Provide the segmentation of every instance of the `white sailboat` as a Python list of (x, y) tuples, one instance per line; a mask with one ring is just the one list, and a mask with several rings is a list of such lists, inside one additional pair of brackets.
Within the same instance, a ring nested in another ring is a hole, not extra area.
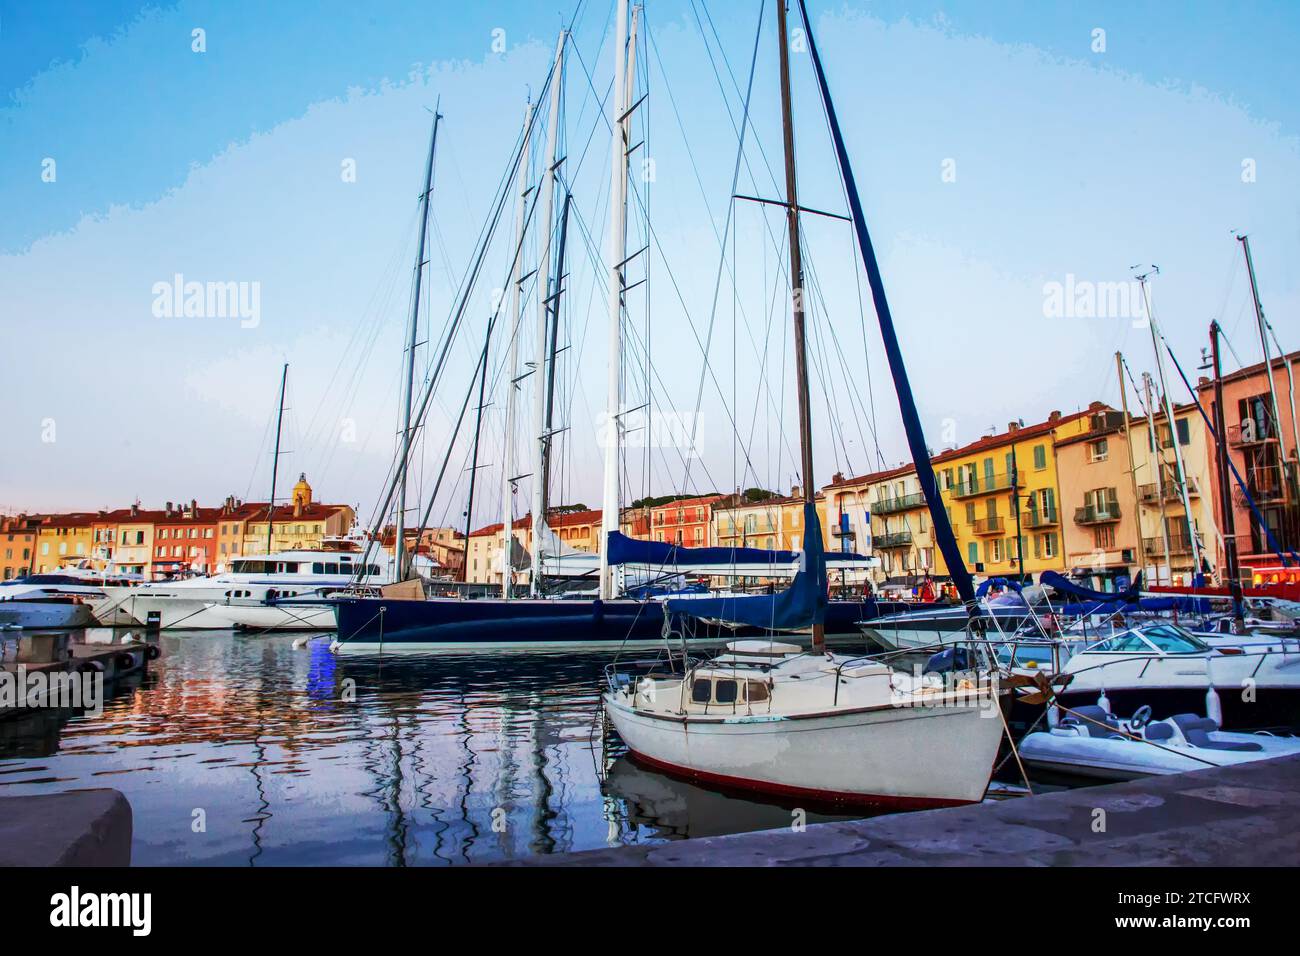
[[(811, 631), (812, 651), (773, 640), (736, 641), (715, 660), (692, 664), (684, 657), (682, 672), (636, 675), (611, 667), (603, 710), (635, 760), (706, 783), (824, 803), (924, 807), (969, 803), (983, 799), (1004, 728), (996, 685), (974, 672), (947, 684), (939, 675), (910, 677), (876, 661), (826, 653), (823, 632), (827, 595), (826, 559), (815, 505), (799, 222), (785, 0), (777, 0), (787, 209), (806, 538), (800, 570), (787, 590), (772, 597), (701, 598), (694, 601), (668, 600), (668, 613), (792, 631)], [(976, 611), (974, 591), (940, 501), (857, 195), (804, 4), (800, 1), (804, 31), (820, 88), (892, 369), (911, 449), (940, 541), (969, 612)], [(621, 71), (626, 2), (620, 2), (616, 60)], [(614, 90), (624, 87), (616, 72)]]

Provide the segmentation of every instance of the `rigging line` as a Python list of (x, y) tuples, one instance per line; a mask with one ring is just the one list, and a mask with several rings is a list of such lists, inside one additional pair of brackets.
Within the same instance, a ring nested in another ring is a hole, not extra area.
[[(510, 153), (510, 163), (487, 220), (480, 231), (477, 254), (460, 299), (448, 321), (448, 328), (442, 342), (438, 361), (432, 375), (423, 387), (419, 412), (412, 420), (423, 426), (437, 385), (445, 368), (450, 349), (468, 306), (469, 295), (476, 282), (517, 174), (518, 159), (522, 150), (526, 149), (536, 119), (535, 114), (527, 129), (520, 132), (516, 148)], [(397, 465), (378, 514), (387, 514), (398, 485), (396, 474), (408, 466), (409, 448)], [(542, 92), (548, 87), (554, 73), (553, 63)], [(364, 559), (368, 559), (371, 543), (367, 542)]]
[[(721, 276), (726, 258), (726, 237), (732, 227), (734, 203), (729, 203), (721, 246), (719, 267), (715, 278), (708, 332), (706, 343), (702, 343), (703, 364), (694, 407), (694, 421), (697, 421), (702, 402), (705, 377), (710, 368), (709, 353), (712, 341)], [(745, 100), (741, 126), (737, 133), (737, 151), (729, 194), (735, 195), (742, 158), (744, 154), (745, 134), (749, 124), (749, 109), (755, 75), (757, 54), (762, 32), (763, 17), (766, 7), (766, 0), (762, 0), (751, 57), (750, 75)], [(683, 481), (683, 488), (689, 481), (689, 466)], [(696, 444), (697, 436), (693, 426), (692, 445)], [(691, 322), (693, 332), (695, 323)]]

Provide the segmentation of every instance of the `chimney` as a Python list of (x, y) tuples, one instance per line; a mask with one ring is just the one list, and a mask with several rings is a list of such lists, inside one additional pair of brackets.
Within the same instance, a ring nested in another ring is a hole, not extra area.
[(1107, 407), (1102, 401), (1092, 401), (1088, 407), (1089, 411), (1101, 411), (1106, 409)]
[(1018, 431), (1019, 425), (1017, 421), (1013, 421), (1008, 423), (1007, 430), (1010, 435)]
[(166, 517), (171, 517), (173, 510), (173, 502), (167, 501), (164, 509)]
[(791, 498), (797, 498), (801, 497), (801, 488), (798, 484), (794, 484), (791, 489)]
[(130, 516), (134, 518), (139, 516), (139, 502), (134, 502), (130, 507)]
[(841, 472), (836, 472), (832, 478), (832, 483), (835, 484), (843, 483), (844, 477)]
[(196, 516), (197, 512), (197, 500), (192, 498), (190, 502), (190, 513), (191, 517)]
[(295, 497), (293, 504), (293, 515), (296, 519), (302, 517), (303, 513), (303, 503), (300, 497)]
[(1048, 419), (1049, 423), (1054, 423), (1058, 422), (1061, 418), (1061, 412), (1058, 410), (1053, 410), (1049, 415)]

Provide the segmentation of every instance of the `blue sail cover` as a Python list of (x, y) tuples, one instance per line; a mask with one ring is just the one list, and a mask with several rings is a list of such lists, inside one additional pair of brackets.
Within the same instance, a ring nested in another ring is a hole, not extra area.
[[(807, 532), (803, 554), (804, 565), (796, 574), (788, 588), (773, 595), (752, 595), (666, 600), (667, 611), (707, 620), (779, 630), (797, 630), (824, 622), (828, 599), (828, 583), (820, 523), (813, 504), (805, 502), (803, 518)], [(734, 549), (690, 549), (728, 551)], [(769, 554), (782, 552), (759, 552)]]
[[(668, 569), (681, 565), (694, 566), (749, 564), (789, 565), (800, 559), (800, 552), (742, 547), (713, 547), (693, 548), (658, 542), (633, 539), (619, 532), (611, 532), (607, 537), (610, 565), (635, 564)], [(864, 556), (854, 553), (834, 552), (836, 560), (870, 560)], [(813, 524), (817, 526), (820, 535), (819, 520), (814, 519)]]
[(1049, 586), (1066, 595), (1087, 600), (1109, 603), (1114, 602), (1133, 602), (1139, 599), (1142, 580), (1140, 570), (1133, 584), (1127, 590), (1120, 592), (1107, 592), (1097, 591), (1077, 584), (1055, 571), (1048, 570), (1042, 572), (1039, 580), (1041, 585)]

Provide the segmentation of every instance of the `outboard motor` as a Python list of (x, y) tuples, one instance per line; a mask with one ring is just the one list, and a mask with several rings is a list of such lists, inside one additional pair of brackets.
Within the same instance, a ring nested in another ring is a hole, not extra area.
[(969, 670), (973, 665), (972, 656), (970, 650), (964, 647), (950, 647), (933, 655), (928, 659), (922, 674), (940, 673)]

